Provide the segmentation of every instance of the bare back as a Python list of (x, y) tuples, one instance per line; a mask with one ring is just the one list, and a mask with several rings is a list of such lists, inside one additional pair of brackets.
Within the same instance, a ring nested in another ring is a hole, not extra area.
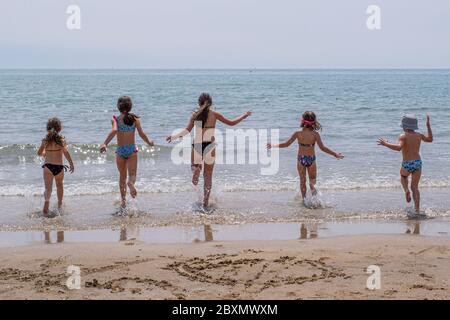
[(299, 146), (298, 155), (307, 155), (311, 156), (315, 155), (315, 145), (317, 141), (317, 134), (315, 131), (307, 129), (302, 129), (297, 132), (297, 139)]
[[(63, 163), (63, 153), (64, 147), (55, 143), (56, 142), (49, 142), (51, 143), (46, 142), (45, 145), (45, 163), (58, 165), (62, 165)], [(65, 144), (65, 142), (63, 139), (63, 144)]]
[[(208, 112), (208, 116), (206, 121), (201, 131), (200, 132), (199, 128), (197, 129), (195, 133), (196, 136), (201, 132), (202, 136), (202, 140), (203, 142), (207, 142), (214, 141), (215, 129), (217, 121), (216, 111), (211, 110)], [(197, 120), (193, 119), (191, 119), (195, 122)]]
[(404, 141), (403, 142), (402, 153), (404, 162), (405, 161), (415, 160), (419, 160), (421, 159), (420, 152), (421, 143), (422, 139), (422, 135), (419, 133), (406, 131), (405, 133), (400, 136), (400, 140)]

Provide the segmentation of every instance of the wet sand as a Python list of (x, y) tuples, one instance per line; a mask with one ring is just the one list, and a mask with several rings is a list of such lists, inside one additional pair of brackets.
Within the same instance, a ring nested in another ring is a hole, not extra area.
[[(436, 237), (405, 234), (401, 235), (366, 235), (335, 237), (321, 239), (212, 242), (198, 242), (187, 244), (147, 244), (131, 238), (125, 241), (114, 243), (59, 243), (51, 245), (33, 245), (0, 249), (0, 299), (328, 299), (450, 299), (450, 240), (448, 236)], [(381, 289), (373, 291), (366, 289), (367, 274), (366, 269), (370, 264), (381, 267)], [(81, 290), (69, 290), (65, 285), (68, 276), (66, 272), (69, 265), (75, 265), (81, 267)]]
[(173, 225), (157, 227), (151, 227), (141, 226), (131, 219), (124, 219), (120, 227), (100, 229), (80, 230), (73, 230), (56, 226), (50, 226), (43, 230), (0, 231), (0, 247), (13, 247), (42, 244), (49, 245), (56, 243), (108, 243), (135, 239), (143, 243), (150, 244), (190, 243), (202, 241), (251, 241), (258, 240), (262, 241), (308, 239), (326, 238), (341, 236), (351, 236), (376, 234), (397, 235), (405, 234), (443, 237), (450, 236), (450, 218), (441, 219), (429, 219), (419, 220), (407, 219), (395, 221), (370, 220), (352, 219), (345, 221), (340, 220), (336, 221), (295, 223), (263, 223), (224, 225), (220, 224), (205, 224), (197, 226), (181, 226)]

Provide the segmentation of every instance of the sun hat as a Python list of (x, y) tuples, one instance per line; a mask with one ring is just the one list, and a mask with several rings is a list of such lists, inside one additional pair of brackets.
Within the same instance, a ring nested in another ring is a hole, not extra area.
[(407, 114), (403, 116), (400, 125), (404, 130), (418, 130), (418, 120), (415, 114)]

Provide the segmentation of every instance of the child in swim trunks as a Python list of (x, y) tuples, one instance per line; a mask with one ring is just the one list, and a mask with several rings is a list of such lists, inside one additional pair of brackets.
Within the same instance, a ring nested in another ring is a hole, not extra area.
[(403, 159), (402, 165), (400, 171), (401, 183), (405, 193), (406, 200), (409, 204), (411, 201), (411, 193), (408, 185), (409, 183), (409, 176), (411, 176), (411, 188), (413, 196), (415, 210), (418, 215), (420, 212), (420, 195), (419, 186), (422, 170), (422, 162), (420, 154), (421, 141), (432, 143), (433, 139), (433, 136), (430, 123), (430, 119), (428, 115), (427, 116), (426, 124), (427, 128), (427, 135), (422, 134), (415, 131), (418, 130), (418, 118), (414, 115), (405, 115), (402, 119), (401, 126), (405, 132), (399, 136), (397, 144), (393, 144), (382, 138), (378, 139), (378, 144), (389, 148), (395, 151), (402, 151)]
[(300, 189), (303, 200), (305, 199), (307, 191), (306, 181), (307, 179), (307, 174), (309, 178), (309, 184), (312, 194), (315, 195), (316, 191), (315, 187), (317, 175), (317, 170), (315, 150), (316, 143), (322, 151), (339, 159), (343, 159), (344, 155), (340, 153), (336, 153), (325, 146), (318, 131), (321, 130), (321, 125), (317, 120), (314, 112), (308, 111), (303, 114), (301, 121), (301, 129), (296, 131), (287, 141), (277, 145), (267, 144), (268, 149), (279, 147), (277, 148), (284, 148), (289, 147), (296, 139), (299, 144), (297, 168), (300, 178)]
[[(43, 170), (43, 176), (45, 185), (43, 214), (46, 216), (49, 212), (49, 204), (52, 192), (53, 180), (56, 182), (58, 205), (58, 209), (62, 208), (64, 189), (63, 184), (64, 176), (64, 172), (68, 170), (72, 173), (74, 172), (74, 165), (70, 154), (67, 145), (65, 138), (60, 135), (62, 128), (61, 121), (57, 118), (50, 118), (47, 123), (47, 136), (43, 139), (37, 155), (45, 158), (44, 165), (42, 166)], [(69, 167), (63, 164), (63, 155), (69, 163)]]
[(135, 186), (137, 171), (137, 154), (138, 150), (135, 141), (135, 132), (137, 128), (139, 135), (146, 144), (150, 146), (154, 146), (154, 142), (150, 140), (143, 130), (141, 124), (140, 117), (130, 112), (132, 108), (132, 102), (130, 97), (126, 96), (123, 96), (118, 99), (117, 108), (122, 113), (118, 116), (113, 116), (112, 122), (112, 129), (104, 142), (100, 148), (100, 152), (103, 153), (107, 151), (107, 146), (117, 134), (116, 164), (119, 172), (119, 185), (121, 196), (121, 205), (124, 209), (126, 205), (126, 201), (127, 185), (130, 191), (130, 195), (134, 198), (138, 195)]

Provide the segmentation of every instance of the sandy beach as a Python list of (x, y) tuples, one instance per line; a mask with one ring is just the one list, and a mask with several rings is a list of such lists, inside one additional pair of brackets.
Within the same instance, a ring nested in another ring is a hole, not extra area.
[[(116, 243), (95, 243), (36, 245), (0, 249), (0, 299), (450, 299), (450, 242), (448, 237), (434, 237), (406, 234), (402, 235), (375, 235), (334, 237), (321, 239), (278, 241), (254, 241), (200, 242), (188, 244), (146, 244), (133, 239)], [(381, 290), (366, 290), (367, 273), (366, 269), (370, 264), (381, 267)], [(70, 290), (65, 286), (68, 276), (66, 270), (71, 264), (81, 268), (81, 290)]]

